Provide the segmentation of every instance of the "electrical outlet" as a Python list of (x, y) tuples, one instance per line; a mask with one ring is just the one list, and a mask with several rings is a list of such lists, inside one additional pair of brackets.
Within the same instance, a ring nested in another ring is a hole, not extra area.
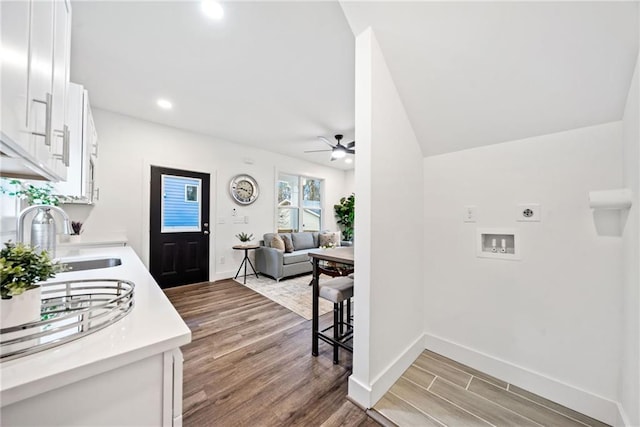
[(539, 204), (521, 204), (517, 206), (516, 213), (516, 221), (525, 222), (537, 222), (541, 221), (541, 208)]
[(476, 222), (477, 220), (477, 207), (475, 206), (465, 206), (464, 208), (463, 217), (463, 221), (466, 222)]
[(223, 256), (220, 257), (220, 261), (219, 263), (221, 264), (225, 264), (225, 257)]

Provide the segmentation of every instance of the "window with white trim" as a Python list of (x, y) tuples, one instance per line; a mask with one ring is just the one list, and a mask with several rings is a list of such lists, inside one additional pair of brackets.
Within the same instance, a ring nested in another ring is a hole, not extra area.
[(277, 188), (277, 232), (320, 231), (322, 226), (322, 196), (323, 180), (303, 176), (280, 173), (278, 177)]

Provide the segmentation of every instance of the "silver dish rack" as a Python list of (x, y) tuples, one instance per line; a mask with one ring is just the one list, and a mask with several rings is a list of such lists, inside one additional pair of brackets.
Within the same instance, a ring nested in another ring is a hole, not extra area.
[(42, 297), (41, 320), (0, 330), (0, 361), (6, 361), (49, 349), (80, 338), (109, 326), (126, 316), (132, 310), (134, 303), (134, 283), (125, 280), (113, 279), (90, 279), (48, 283), (42, 284)]

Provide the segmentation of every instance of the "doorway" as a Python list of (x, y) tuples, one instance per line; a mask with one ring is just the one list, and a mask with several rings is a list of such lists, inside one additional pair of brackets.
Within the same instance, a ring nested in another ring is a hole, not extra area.
[(205, 173), (151, 166), (150, 201), (150, 272), (161, 288), (209, 281), (209, 257), (210, 235), (209, 227), (210, 207), (210, 175)]

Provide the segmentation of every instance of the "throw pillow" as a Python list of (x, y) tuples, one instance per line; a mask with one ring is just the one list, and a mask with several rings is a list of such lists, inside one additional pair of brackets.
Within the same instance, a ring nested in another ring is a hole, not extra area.
[(271, 243), (271, 247), (282, 251), (285, 251), (285, 244), (283, 240), (279, 235), (276, 235), (272, 238)]
[(314, 245), (314, 241), (312, 233), (308, 232), (301, 232), (299, 233), (292, 233), (291, 236), (292, 242), (294, 246), (295, 250), (300, 250), (316, 248), (317, 246)]
[(281, 236), (281, 237), (284, 243), (285, 251), (287, 253), (291, 253), (294, 251), (294, 247), (291, 239), (290, 236), (284, 235)]
[(328, 233), (326, 232), (319, 235), (319, 247), (336, 246), (340, 245), (340, 232), (330, 232)]

